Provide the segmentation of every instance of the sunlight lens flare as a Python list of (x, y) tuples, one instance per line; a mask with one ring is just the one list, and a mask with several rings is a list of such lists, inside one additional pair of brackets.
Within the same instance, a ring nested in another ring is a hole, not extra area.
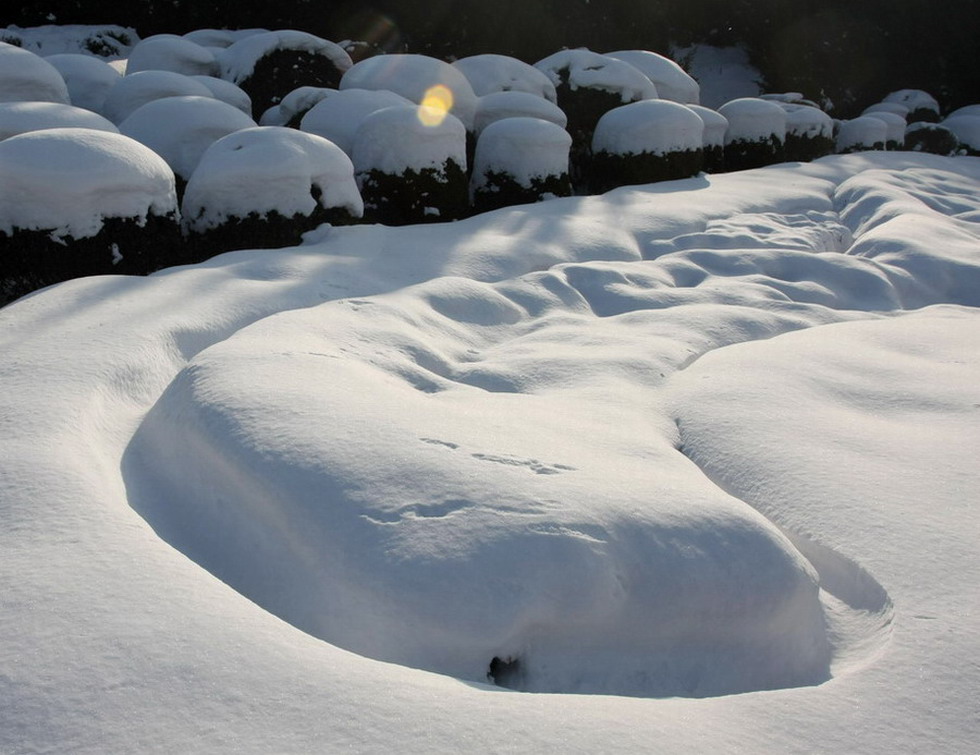
[(418, 110), (418, 117), (423, 125), (431, 127), (439, 126), (451, 109), (453, 104), (453, 96), (451, 90), (444, 85), (438, 84), (430, 88), (426, 91)]

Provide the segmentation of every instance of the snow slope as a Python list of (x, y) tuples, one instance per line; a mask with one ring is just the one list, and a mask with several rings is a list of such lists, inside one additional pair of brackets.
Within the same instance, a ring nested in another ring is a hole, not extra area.
[[(294, 250), (236, 252), (145, 278), (101, 277), (63, 283), (0, 309), (0, 601), (0, 751), (521, 751), (970, 752), (978, 737), (977, 469), (980, 272), (980, 161), (898, 153), (867, 153), (509, 208), (457, 223), (425, 226), (324, 228)], [(491, 666), (499, 681), (532, 693), (488, 685)]]

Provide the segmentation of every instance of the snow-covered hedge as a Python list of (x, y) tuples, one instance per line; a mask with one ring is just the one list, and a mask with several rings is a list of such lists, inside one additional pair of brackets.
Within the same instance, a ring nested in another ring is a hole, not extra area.
[(388, 90), (355, 89), (338, 90), (322, 99), (303, 116), (299, 125), (301, 130), (326, 138), (333, 142), (348, 154), (352, 156), (354, 139), (363, 120), (372, 113), (388, 107), (412, 105), (411, 101), (400, 95)]
[(231, 249), (285, 247), (300, 243), (302, 234), (326, 222), (347, 224), (362, 215), (363, 207), (354, 179), (352, 162), (337, 146), (323, 138), (285, 127), (253, 127), (234, 132), (216, 141), (206, 149), (188, 183), (182, 204), (183, 226), (194, 256), (200, 260)]
[(607, 56), (626, 62), (637, 69), (653, 82), (660, 98), (683, 104), (700, 104), (700, 87), (697, 81), (686, 72), (673, 60), (657, 53), (645, 50), (624, 50), (606, 53)]
[(785, 160), (790, 161), (810, 161), (832, 153), (835, 145), (832, 119), (824, 112), (813, 106), (780, 101), (780, 105), (786, 112)]
[(478, 213), (510, 205), (531, 203), (555, 197), (569, 196), (572, 190), (569, 174), (569, 151), (572, 138), (563, 128), (549, 121), (532, 117), (511, 117), (495, 121), (484, 128), (477, 141), (470, 187), (473, 206)]
[(884, 150), (888, 136), (888, 127), (884, 121), (872, 115), (868, 115), (841, 122), (836, 141), (836, 152), (843, 154), (860, 151), (875, 150)]
[(905, 148), (910, 151), (926, 152), (939, 155), (950, 156), (958, 154), (961, 148), (959, 140), (955, 132), (945, 125), (924, 121), (910, 123), (905, 133)]
[(972, 111), (965, 108), (950, 116), (940, 124), (950, 130), (958, 139), (964, 153), (971, 156), (980, 156), (980, 106)]
[(728, 120), (717, 111), (698, 105), (690, 104), (686, 106), (697, 114), (701, 119), (704, 125), (702, 141), (703, 155), (703, 162), (702, 169), (709, 173), (716, 173), (724, 171), (724, 150), (725, 138), (728, 128)]
[(107, 273), (145, 273), (180, 261), (176, 197), (173, 173), (163, 159), (139, 143), (118, 133), (78, 128), (57, 128), (21, 134), (0, 142), (0, 253), (3, 263), (0, 274), (0, 302), (5, 302), (35, 289), (70, 278)]
[(692, 177), (700, 171), (703, 161), (703, 140), (704, 122), (701, 117), (688, 107), (668, 100), (655, 99), (640, 101), (612, 109), (602, 116), (596, 126), (592, 143), (592, 159), (589, 167), (591, 188), (594, 193), (601, 193), (618, 186), (639, 184)]
[[(365, 209), (364, 218), (369, 221), (397, 225), (456, 219), (468, 214), (468, 183), (466, 173), (466, 128), (460, 120), (441, 108), (411, 105), (390, 107), (373, 112), (362, 121), (353, 143), (352, 158)], [(377, 60), (372, 58), (357, 65)]]
[(883, 99), (884, 103), (900, 104), (908, 108), (906, 119), (909, 123), (922, 122), (937, 122), (940, 118), (940, 109), (939, 104), (935, 98), (925, 91), (914, 89), (902, 89), (889, 94)]
[(476, 95), (480, 97), (501, 92), (519, 92), (528, 93), (545, 99), (553, 103), (557, 103), (557, 96), (555, 86), (550, 77), (535, 67), (509, 56), (494, 54), (480, 54), (456, 60), (452, 65), (466, 77)]
[(905, 131), (908, 125), (904, 117), (896, 113), (885, 110), (876, 110), (867, 112), (864, 117), (877, 118), (886, 124), (885, 149), (891, 151), (904, 149), (905, 141)]
[(741, 170), (759, 167), (783, 161), (787, 118), (785, 110), (777, 103), (761, 99), (747, 97), (730, 101), (719, 108), (719, 112), (728, 120), (729, 124), (725, 139), (725, 166), (727, 170)]

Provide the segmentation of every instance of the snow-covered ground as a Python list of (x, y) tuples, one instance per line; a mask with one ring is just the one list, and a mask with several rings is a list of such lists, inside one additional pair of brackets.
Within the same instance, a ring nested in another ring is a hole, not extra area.
[(453, 224), (323, 228), (293, 250), (240, 251), (145, 278), (107, 277), (72, 280), (0, 309), (0, 752), (620, 751), (788, 753), (973, 752), (978, 738), (980, 425), (980, 160), (904, 153), (864, 153), (509, 208)]

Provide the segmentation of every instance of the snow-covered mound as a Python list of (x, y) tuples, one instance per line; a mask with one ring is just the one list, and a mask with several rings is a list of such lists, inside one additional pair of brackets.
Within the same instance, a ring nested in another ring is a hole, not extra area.
[(843, 154), (850, 152), (869, 150), (883, 150), (889, 134), (889, 127), (882, 119), (869, 115), (841, 122), (836, 139), (836, 151)]
[(718, 112), (709, 108), (698, 105), (687, 105), (687, 107), (697, 114), (701, 119), (703, 123), (702, 145), (704, 154), (704, 160), (703, 169), (707, 172), (719, 172), (723, 169), (724, 157), (724, 142), (728, 127), (728, 120)]
[[(635, 67), (621, 60), (584, 49), (559, 51), (535, 63), (534, 67), (546, 74), (558, 90), (562, 89), (573, 92), (582, 89), (605, 92), (613, 95), (619, 99), (619, 105), (646, 99), (656, 99), (659, 93), (652, 81)], [(559, 93), (558, 104), (562, 101)]]
[(886, 124), (885, 143), (885, 148), (891, 150), (904, 149), (905, 131), (908, 125), (904, 117), (896, 113), (883, 110), (867, 111), (864, 117), (877, 118)]
[(251, 98), (238, 86), (228, 81), (213, 76), (203, 75), (193, 75), (191, 78), (207, 87), (214, 98), (233, 106), (249, 117), (253, 116)]
[(173, 173), (162, 158), (136, 141), (120, 134), (86, 128), (55, 128), (18, 135), (0, 142), (0, 184), (3, 192), (0, 204), (0, 231), (8, 234), (16, 230), (49, 230), (54, 237), (85, 238), (99, 232), (106, 218), (135, 218), (145, 220), (148, 214), (159, 215), (172, 214), (176, 208)]
[(3, 30), (3, 37), (16, 39), (24, 49), (46, 57), (57, 54), (85, 54), (99, 57), (106, 60), (116, 60), (127, 57), (132, 46), (140, 40), (134, 29), (110, 24), (99, 25), (67, 24), (57, 24), (25, 28), (10, 26)]
[(133, 111), (119, 126), (120, 132), (147, 146), (166, 160), (176, 175), (185, 181), (189, 180), (205, 151), (217, 140), (233, 132), (257, 126), (254, 121), (235, 107), (212, 97), (170, 97), (149, 102)]
[(935, 98), (925, 91), (914, 89), (904, 89), (890, 93), (883, 99), (884, 103), (900, 104), (908, 108), (909, 112), (906, 118), (910, 123), (920, 121), (938, 121), (940, 112), (939, 104)]
[(737, 170), (763, 166), (781, 161), (784, 154), (787, 119), (786, 111), (777, 103), (753, 97), (746, 97), (729, 101), (720, 107), (719, 111), (728, 122), (725, 139), (725, 160), (727, 170)]
[(961, 146), (956, 133), (945, 125), (941, 124), (923, 121), (917, 121), (909, 124), (905, 131), (905, 138), (904, 142), (905, 150), (927, 152), (940, 155), (951, 156), (960, 153)]
[(0, 102), (33, 101), (41, 101), (70, 104), (70, 97), (64, 80), (57, 69), (36, 54), (4, 42), (0, 42)]
[(829, 115), (815, 107), (787, 102), (779, 104), (786, 112), (786, 127), (785, 156), (787, 160), (809, 161), (829, 154), (834, 150), (833, 122)]
[(476, 211), (480, 212), (500, 207), (538, 201), (572, 194), (569, 173), (569, 153), (572, 137), (560, 126), (540, 118), (526, 117), (510, 117), (495, 121), (481, 130), (476, 146), (470, 188), (471, 197)]
[(443, 108), (460, 120), (467, 129), (472, 129), (478, 99), (469, 82), (461, 71), (449, 64), (429, 56), (413, 54), (390, 54), (368, 58), (357, 63), (344, 75), (340, 83), (340, 89), (388, 90), (396, 93), (417, 104)]
[(304, 52), (317, 57), (322, 57), (329, 61), (340, 77), (351, 65), (350, 58), (340, 45), (304, 32), (292, 30), (279, 30), (266, 32), (248, 33), (238, 37), (220, 56), (221, 73), (223, 77), (237, 84), (252, 78), (257, 65), (277, 51)]
[(119, 133), (118, 128), (106, 119), (88, 110), (63, 104), (48, 102), (0, 102), (0, 140), (22, 133), (54, 128), (87, 128), (115, 133)]
[(684, 104), (700, 104), (700, 88), (696, 80), (687, 73), (673, 60), (657, 53), (644, 50), (625, 50), (605, 53), (609, 57), (624, 61), (639, 70), (653, 82), (660, 98)]
[(213, 98), (211, 91), (207, 86), (189, 76), (173, 72), (149, 70), (123, 76), (106, 94), (102, 114), (116, 124), (120, 124), (138, 108), (150, 102), (170, 97), (193, 96)]
[(59, 71), (67, 87), (71, 104), (101, 114), (107, 93), (117, 83), (121, 76), (119, 72), (107, 63), (95, 57), (78, 53), (64, 53), (45, 57), (46, 61)]
[[(980, 168), (977, 159), (881, 151), (557, 200), (431, 226), (327, 228), (300, 248), (237, 252), (143, 278), (101, 276), (68, 282), (0, 309), (0, 543), (2, 751), (119, 752), (499, 751), (664, 752), (971, 752), (980, 735), (975, 703), (980, 625), (976, 580), (980, 340)], [(671, 699), (515, 693), (488, 683), (527, 689), (674, 695)], [(456, 679), (352, 653), (332, 643), (341, 641), (393, 660), (459, 672)], [(745, 694), (690, 698), (740, 688)]]
[(388, 90), (371, 90), (354, 88), (336, 91), (320, 101), (306, 112), (300, 122), (300, 129), (327, 139), (335, 143), (349, 155), (353, 154), (353, 143), (363, 120), (372, 113), (388, 107), (403, 106), (411, 106), (411, 101), (400, 95)]
[(529, 117), (548, 121), (563, 129), (567, 124), (567, 116), (556, 104), (533, 94), (517, 91), (502, 91), (480, 96), (474, 120), (473, 132), (477, 135), (481, 134), (486, 127), (495, 122), (506, 118)]
[(260, 125), (267, 126), (285, 126), (298, 127), (305, 115), (321, 101), (338, 93), (337, 89), (326, 87), (300, 86), (286, 94), (277, 105), (273, 105), (260, 115)]
[(206, 48), (184, 37), (170, 34), (159, 34), (143, 39), (134, 46), (127, 59), (127, 75), (146, 70), (164, 70), (191, 76), (212, 76), (217, 74), (219, 70), (218, 62), (214, 54)]
[(511, 57), (497, 54), (480, 54), (459, 59), (452, 63), (468, 80), (475, 94), (480, 97), (496, 93), (509, 91), (527, 93), (543, 98), (552, 103), (558, 103), (554, 84), (548, 76), (533, 66)]
[(957, 138), (959, 142), (969, 155), (980, 156), (980, 107), (973, 114), (969, 111), (955, 113), (943, 121), (941, 125), (950, 130)]
[(262, 217), (274, 212), (285, 218), (313, 216), (315, 209), (341, 209), (353, 216), (360, 216), (363, 208), (353, 177), (353, 167), (349, 159), (336, 145), (317, 136), (281, 127), (254, 127), (242, 129), (214, 141), (204, 152), (187, 186), (182, 205), (183, 220), (186, 228), (195, 232), (211, 231), (233, 219), (244, 219), (253, 214)]

